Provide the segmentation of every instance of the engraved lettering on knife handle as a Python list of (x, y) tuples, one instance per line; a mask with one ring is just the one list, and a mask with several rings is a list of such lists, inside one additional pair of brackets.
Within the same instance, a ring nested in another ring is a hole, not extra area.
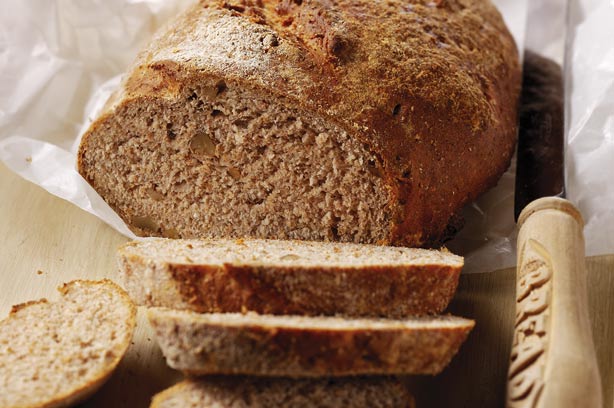
[(552, 283), (552, 264), (550, 255), (543, 245), (533, 239), (529, 239), (520, 252), (520, 268), (517, 280), (516, 309), (515, 329), (508, 378), (507, 407), (512, 408), (536, 408), (545, 384), (545, 368), (548, 350), (549, 320), (551, 315)]

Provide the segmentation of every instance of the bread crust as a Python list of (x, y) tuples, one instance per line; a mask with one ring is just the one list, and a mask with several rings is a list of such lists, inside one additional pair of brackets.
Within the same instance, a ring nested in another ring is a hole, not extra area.
[(125, 251), (120, 248), (118, 263), (124, 285), (137, 304), (147, 306), (158, 306), (202, 312), (239, 312), (252, 311), (264, 314), (342, 315), (351, 316), (398, 317), (441, 313), (449, 304), (457, 288), (462, 264), (454, 265), (433, 264), (421, 265), (346, 267), (297, 267), (271, 264), (265, 265), (226, 264), (219, 266), (214, 265), (158, 262)]
[[(110, 377), (121, 360), (129, 346), (132, 338), (132, 333), (129, 333), (118, 349), (114, 350), (115, 357), (105, 368), (99, 372), (97, 377), (87, 382), (64, 394), (55, 396), (47, 402), (37, 405), (20, 405), (20, 408), (59, 408), (72, 406), (86, 399), (97, 391)], [(130, 309), (130, 314), (128, 318), (128, 327), (134, 328), (136, 324), (136, 307), (128, 295), (119, 285), (108, 279), (104, 279), (99, 281), (87, 280), (76, 280), (63, 284), (57, 288), (63, 298), (75, 287), (81, 285), (100, 285), (105, 286), (121, 298)], [(35, 305), (43, 305), (51, 303), (46, 299), (42, 299), (35, 301), (30, 301), (14, 306), (13, 307), (7, 319), (14, 318), (20, 313), (24, 313), (28, 307)]]
[(230, 85), (272, 96), (281, 103), (310, 112), (342, 127), (377, 155), (381, 174), (391, 194), (387, 209), (391, 213), (389, 235), (381, 244), (431, 246), (440, 244), (451, 232), (447, 227), (463, 206), (494, 185), (508, 166), (515, 146), (520, 70), (515, 44), (499, 13), (489, 0), (446, 0), (437, 2), (392, 0), (384, 2), (367, 0), (306, 0), (300, 1), (202, 0), (155, 38), (151, 46), (141, 54), (119, 91), (108, 103), (105, 111), (84, 136), (79, 154), (79, 171), (92, 183), (83, 159), (89, 136), (103, 128), (117, 109), (137, 99), (172, 98), (184, 84), (196, 78), (220, 78)]
[(458, 324), (447, 326), (406, 328), (402, 327), (373, 328), (364, 324), (344, 329), (261, 325), (258, 321), (258, 315), (248, 314), (241, 324), (227, 324), (208, 321), (191, 312), (177, 312), (160, 308), (153, 308), (148, 310), (148, 317), (169, 366), (192, 375), (225, 374), (241, 374), (263, 376), (310, 377), (333, 376), (408, 374), (437, 374), (447, 366), (462, 344), (474, 325), (474, 321), (463, 319)]

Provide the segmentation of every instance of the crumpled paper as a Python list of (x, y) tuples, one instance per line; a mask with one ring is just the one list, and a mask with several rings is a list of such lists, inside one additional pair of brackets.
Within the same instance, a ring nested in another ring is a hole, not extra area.
[[(75, 170), (75, 156), (79, 138), (119, 82), (119, 77), (157, 28), (193, 0), (81, 0), (3, 0), (0, 4), (0, 159), (12, 170), (31, 182), (97, 216), (123, 234), (134, 237), (122, 221)], [(614, 214), (606, 202), (614, 202), (614, 188), (606, 183), (608, 174), (614, 174), (612, 160), (606, 161), (614, 152), (614, 98), (607, 99), (608, 93), (614, 94), (614, 46), (604, 39), (614, 38), (610, 22), (614, 16), (614, 5), (585, 0), (581, 3), (582, 18), (578, 22), (573, 53), (572, 122), (568, 154), (570, 161), (568, 180), (570, 198), (580, 206), (587, 220), (587, 245), (589, 254), (613, 252)], [(495, 188), (465, 209), (466, 226), (457, 238), (449, 244), (450, 248), (466, 257), (466, 272), (490, 271), (515, 264), (515, 225), (513, 219), (514, 170), (513, 165)], [(521, 49), (523, 45), (527, 0), (495, 0)]]
[(571, 33), (572, 47), (569, 55), (570, 67), (567, 78), (570, 84), (569, 113), (569, 126), (566, 157), (568, 198), (577, 205), (586, 220), (585, 234), (588, 255), (614, 254), (614, 23), (614, 1), (590, 0), (583, 0), (578, 2), (572, 2), (571, 17), (573, 28)]

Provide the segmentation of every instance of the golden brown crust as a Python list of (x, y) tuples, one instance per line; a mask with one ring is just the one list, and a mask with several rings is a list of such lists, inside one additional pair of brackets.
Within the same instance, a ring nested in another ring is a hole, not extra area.
[[(240, 366), (220, 364), (198, 369), (186, 369), (185, 372), (196, 375), (219, 372), (229, 374), (240, 373), (258, 375), (319, 376), (334, 375), (389, 374), (437, 374), (446, 367), (453, 356), (463, 343), (471, 328), (467, 327), (461, 330), (439, 329), (430, 330), (426, 335), (429, 339), (418, 339), (419, 333), (405, 333), (401, 330), (377, 331), (361, 328), (351, 331), (314, 330), (258, 327), (236, 328), (230, 334), (228, 326), (211, 326), (206, 329), (223, 337), (239, 339), (235, 347), (239, 349), (245, 346), (245, 365)], [(252, 365), (251, 352), (269, 360), (264, 365), (269, 371), (263, 373), (259, 364)], [(245, 344), (244, 338), (249, 336), (250, 344)]]
[[(409, 245), (432, 245), (446, 238), (446, 226), (464, 205), (495, 184), (508, 165), (515, 145), (517, 100), (520, 82), (520, 72), (515, 45), (498, 12), (488, 0), (405, 1), (335, 0), (235, 0), (230, 1), (204, 0), (185, 14), (141, 55), (115, 102), (103, 116), (112, 114), (114, 108), (134, 98), (173, 95), (185, 79), (197, 73), (205, 77), (223, 78), (229, 83), (276, 96), (284, 103), (315, 113), (344, 128), (378, 155), (381, 171), (392, 194), (389, 209), (392, 215), (389, 237), (382, 244)], [(212, 44), (206, 34), (209, 29), (218, 29), (225, 43)], [(104, 122), (98, 119), (92, 129)]]
[(45, 304), (50, 302), (45, 298), (40, 298), (42, 299), (31, 301), (29, 301), (18, 304), (12, 306), (10, 312), (9, 311), (9, 316), (16, 314), (20, 311), (30, 306), (38, 304)]
[[(254, 311), (259, 313), (282, 314), (330, 315), (403, 317), (401, 316), (442, 313), (455, 293), (461, 269), (431, 265), (425, 267), (405, 268), (376, 267), (363, 270), (352, 270), (344, 271), (337, 268), (320, 269), (259, 267), (242, 266), (226, 264), (221, 270), (203, 265), (169, 265), (169, 270), (181, 294), (194, 310), (201, 312), (223, 311), (228, 312)], [(342, 297), (339, 293), (352, 293), (351, 299)], [(208, 278), (215, 275), (213, 280)]]
[(182, 394), (190, 390), (191, 384), (190, 380), (184, 380), (154, 395), (149, 408), (163, 408), (166, 401), (171, 398), (178, 394)]

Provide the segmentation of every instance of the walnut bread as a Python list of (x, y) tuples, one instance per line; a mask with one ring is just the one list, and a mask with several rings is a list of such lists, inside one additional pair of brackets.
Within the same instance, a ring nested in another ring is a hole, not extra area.
[(495, 184), (508, 165), (515, 145), (517, 100), (521, 75), (515, 45), (500, 15), (489, 0), (388, 0), (201, 0), (155, 36), (126, 75), (121, 86), (85, 134), (78, 153), (78, 171), (138, 234), (171, 237), (242, 237), (337, 241), (412, 246), (435, 246), (452, 233), (461, 207)]
[(405, 374), (437, 374), (445, 368), (461, 346), (474, 325), (472, 320), (449, 316), (408, 318), (403, 320), (381, 319), (260, 315), (253, 313), (219, 313), (205, 314), (161, 308), (149, 308), (148, 317), (158, 342), (169, 366), (191, 375), (226, 374), (240, 374), (262, 376), (307, 377)]
[(414, 398), (397, 380), (390, 378), (312, 379), (259, 378), (238, 376), (236, 377), (209, 377), (185, 380), (158, 394), (152, 400), (151, 408), (206, 408), (210, 407), (227, 408), (262, 408), (281, 407), (304, 408), (336, 408), (340, 407), (351, 408), (415, 408)]
[(61, 299), (52, 303), (44, 299), (14, 306), (8, 317), (0, 322), (0, 408), (46, 408), (71, 406), (83, 400), (93, 393), (107, 380), (126, 352), (131, 340), (136, 320), (136, 307), (124, 291), (110, 280), (98, 281), (73, 281), (60, 287)]
[(199, 312), (234, 312), (253, 311), (266, 314), (334, 315), (384, 317), (400, 317), (440, 313), (445, 309), (455, 293), (464, 259), (445, 251), (346, 243), (332, 243), (305, 241), (286, 241), (251, 239), (181, 240), (153, 238), (124, 244), (118, 251), (119, 271), (125, 288), (137, 304), (191, 310)]

